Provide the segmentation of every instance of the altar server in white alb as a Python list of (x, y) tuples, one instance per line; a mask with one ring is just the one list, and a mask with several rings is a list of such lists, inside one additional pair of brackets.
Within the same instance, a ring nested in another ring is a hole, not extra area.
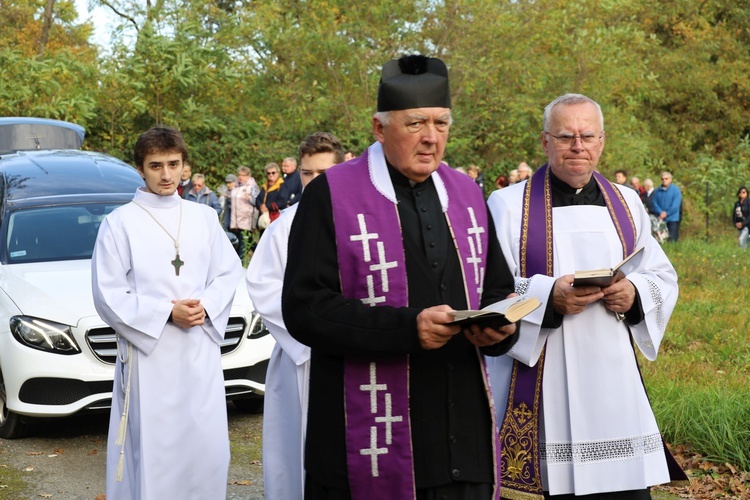
[[(493, 192), (488, 201), (502, 249), (516, 280), (516, 292), (538, 298), (544, 305), (521, 320), (520, 339), (505, 357), (487, 358), (498, 415), (504, 417), (501, 429), (503, 498), (574, 498), (639, 500), (650, 498), (649, 486), (687, 479), (664, 445), (639, 374), (634, 346), (649, 360), (654, 360), (678, 296), (677, 276), (673, 267), (651, 233), (649, 218), (635, 190), (613, 184), (595, 170), (605, 142), (603, 116), (599, 104), (581, 94), (567, 94), (556, 99), (545, 108), (541, 143), (549, 161), (527, 181)], [(639, 265), (618, 282), (606, 287), (573, 287), (573, 274), (578, 270), (611, 268), (640, 247), (644, 248)]]
[(153, 127), (138, 138), (135, 147), (135, 163), (146, 184), (136, 191), (133, 201), (113, 211), (101, 224), (92, 260), (92, 281), (95, 306), (102, 319), (118, 333), (118, 347), (107, 453), (107, 499), (225, 499), (230, 455), (224, 383), (220, 359), (220, 343), (223, 338), (234, 293), (242, 277), (242, 267), (212, 208), (183, 200), (175, 193), (189, 152), (179, 131), (166, 127)]
[[(269, 362), (265, 388), (263, 430), (264, 491), (266, 500), (302, 499), (304, 495), (304, 468), (303, 464), (308, 395), (310, 348), (297, 341), (288, 333), (282, 317), (281, 302), (282, 287), (287, 260), (289, 234), (294, 217), (300, 204), (296, 203), (282, 211), (278, 219), (268, 226), (259, 242), (247, 269), (246, 280), (248, 291), (253, 303), (276, 342)], [(305, 138), (299, 148), (300, 167), (299, 172), (303, 189), (313, 179), (335, 164), (342, 163), (344, 159), (344, 152), (340, 141), (330, 133), (316, 132)]]

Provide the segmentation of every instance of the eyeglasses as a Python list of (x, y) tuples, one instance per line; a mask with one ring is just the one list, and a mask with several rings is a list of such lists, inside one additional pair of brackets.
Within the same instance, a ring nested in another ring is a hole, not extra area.
[(267, 176), (278, 175), (278, 172), (272, 171), (270, 172), (266, 172), (266, 174)]
[(556, 143), (560, 147), (565, 147), (572, 148), (575, 144), (576, 140), (580, 139), (584, 148), (590, 148), (598, 145), (605, 132), (603, 130), (598, 136), (594, 134), (585, 134), (577, 135), (563, 134), (558, 136), (546, 131), (545, 132), (546, 134), (554, 138)]

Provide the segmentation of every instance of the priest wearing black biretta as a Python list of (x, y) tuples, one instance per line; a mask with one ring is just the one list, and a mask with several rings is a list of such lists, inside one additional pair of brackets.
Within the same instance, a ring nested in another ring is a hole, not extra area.
[(383, 67), (372, 125), (376, 140), (361, 157), (331, 168), (308, 185), (291, 230), (282, 302), (285, 323), (293, 337), (312, 348), (305, 464), (307, 473), (305, 489), (307, 499), (432, 499), (491, 499), (498, 495), (495, 422), (484, 367), (484, 355), (496, 356), (506, 352), (518, 338), (513, 324), (498, 329), (454, 326), (452, 310), (477, 309), (502, 299), (512, 292), (514, 281), (495, 238), (495, 230), (481, 191), (471, 179), (442, 163), (452, 119), (448, 69), (441, 60), (416, 54), (387, 62)]

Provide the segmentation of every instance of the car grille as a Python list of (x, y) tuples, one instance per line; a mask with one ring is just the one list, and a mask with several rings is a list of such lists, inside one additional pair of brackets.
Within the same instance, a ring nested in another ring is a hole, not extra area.
[(74, 403), (86, 397), (97, 394), (110, 393), (113, 387), (112, 381), (86, 382), (80, 380), (48, 378), (33, 378), (24, 382), (19, 391), (19, 398), (23, 403), (42, 405), (65, 405)]
[(116, 337), (114, 329), (108, 327), (91, 329), (87, 332), (86, 337), (87, 342), (90, 348), (97, 358), (102, 361), (109, 364), (115, 364), (117, 354), (116, 341)]
[(228, 323), (225, 333), (224, 339), (221, 345), (221, 351), (222, 355), (227, 354), (235, 350), (239, 345), (246, 327), (244, 318), (240, 317), (230, 317)]
[[(86, 335), (86, 339), (90, 348), (97, 358), (103, 362), (109, 364), (115, 364), (117, 353), (116, 337), (114, 329), (110, 327), (104, 327), (90, 329)], [(244, 317), (230, 317), (227, 326), (224, 339), (221, 345), (221, 355), (227, 354), (237, 349), (241, 341), (246, 328), (246, 323)], [(253, 320), (253, 324), (257, 329), (257, 321)], [(261, 327), (265, 329), (260, 322)]]
[(224, 377), (225, 381), (244, 379), (250, 380), (258, 383), (265, 384), (267, 371), (269, 362), (268, 360), (264, 360), (255, 364), (255, 365), (248, 367), (244, 367), (227, 370), (224, 371)]

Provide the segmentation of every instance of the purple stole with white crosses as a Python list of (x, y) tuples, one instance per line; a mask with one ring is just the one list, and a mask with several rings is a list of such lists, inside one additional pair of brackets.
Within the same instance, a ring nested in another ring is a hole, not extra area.
[[(396, 198), (380, 143), (375, 143), (360, 158), (331, 168), (326, 173), (331, 194), (340, 278), (343, 295), (374, 307), (381, 305), (400, 307), (408, 306), (408, 289), (404, 249)], [(401, 356), (375, 357), (371, 359), (346, 358), (344, 372), (347, 459), (349, 483), (353, 500), (363, 500), (387, 498), (397, 500), (414, 499), (416, 495), (409, 414), (409, 358), (407, 354)], [(487, 212), (481, 191), (475, 188), (468, 177), (441, 164), (437, 171), (432, 174), (461, 264), (469, 307), (475, 309), (479, 308), (488, 245)], [(487, 376), (483, 358), (477, 350), (485, 380)], [(448, 203), (459, 199), (461, 203)]]

